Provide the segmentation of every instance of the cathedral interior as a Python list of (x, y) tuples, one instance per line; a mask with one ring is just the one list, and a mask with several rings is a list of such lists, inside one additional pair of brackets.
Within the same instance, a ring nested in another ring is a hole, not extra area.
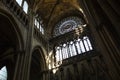
[(120, 22), (120, 0), (0, 0), (0, 80), (120, 80)]

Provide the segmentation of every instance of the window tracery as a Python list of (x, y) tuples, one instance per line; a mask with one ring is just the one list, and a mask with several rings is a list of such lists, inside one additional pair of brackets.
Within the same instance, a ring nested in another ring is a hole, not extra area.
[(62, 35), (60, 34), (64, 34), (75, 29), (77, 27), (79, 26), (77, 25), (83, 25), (83, 22), (81, 18), (75, 17), (70, 17), (66, 18), (62, 20), (55, 26), (54, 33), (54, 37), (57, 36)]
[(44, 34), (43, 23), (42, 19), (40, 18), (35, 18), (34, 24), (37, 29), (39, 29), (39, 31), (43, 34)]
[(73, 41), (67, 42), (65, 42), (62, 46), (61, 44), (57, 46), (56, 46), (55, 50), (56, 54), (56, 60), (59, 61), (64, 60), (62, 59), (67, 59), (67, 58), (75, 56), (79, 54), (82, 54), (89, 51), (93, 50), (92, 45), (88, 37), (86, 36), (84, 37), (82, 38), (84, 39), (80, 39), (80, 38)]
[(78, 37), (76, 38), (71, 39), (67, 41), (63, 41), (62, 44), (60, 40), (60, 44), (58, 41), (58, 45), (55, 46), (56, 61), (58, 62), (71, 57), (81, 54), (88, 52), (92, 50), (93, 50), (93, 48), (91, 42), (89, 38), (89, 35), (85, 34), (87, 35), (81, 35), (83, 36), (79, 35), (86, 32), (85, 31), (84, 29), (86, 29), (86, 24), (84, 24), (81, 18), (75, 17), (70, 17), (66, 18), (62, 20), (55, 26), (54, 33), (54, 37), (56, 37), (60, 35), (62, 35), (74, 30), (77, 35), (78, 33)]

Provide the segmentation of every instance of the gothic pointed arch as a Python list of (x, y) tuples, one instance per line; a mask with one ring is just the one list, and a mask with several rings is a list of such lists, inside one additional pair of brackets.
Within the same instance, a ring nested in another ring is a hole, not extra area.
[(6, 75), (7, 73), (7, 80), (13, 80), (14, 73), (16, 66), (15, 68), (16, 64), (18, 55), (21, 53), (24, 47), (23, 41), (20, 30), (19, 29), (16, 22), (12, 16), (7, 12), (1, 9), (0, 10), (0, 21), (1, 19), (0, 24), (1, 24), (0, 31), (0, 68), (4, 67), (5, 65), (7, 70), (7, 71)]
[(45, 56), (40, 46), (37, 46), (33, 49), (32, 54), (31, 64), (30, 75), (30, 80), (38, 80), (46, 78), (42, 75), (45, 74), (45, 71), (47, 67), (46, 65)]

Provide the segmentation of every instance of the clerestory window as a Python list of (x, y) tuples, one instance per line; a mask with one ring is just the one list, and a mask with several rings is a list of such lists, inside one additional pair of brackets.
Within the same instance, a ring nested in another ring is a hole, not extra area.
[(28, 11), (28, 5), (26, 1), (24, 1), (23, 8), (23, 9), (25, 12), (26, 14)]
[(16, 1), (21, 7), (22, 3), (23, 0), (16, 0)]
[(62, 34), (64, 34), (73, 30), (79, 26), (84, 24), (82, 22), (84, 21), (80, 18), (76, 17), (72, 16), (74, 17), (68, 17), (64, 19), (59, 22), (58, 21), (58, 25), (57, 23), (54, 29), (54, 35), (53, 33), (54, 37), (58, 36)]
[(23, 0), (16, 0), (17, 3), (22, 7), (24, 12), (27, 13), (28, 11), (28, 5), (27, 1)]
[[(89, 36), (90, 35), (85, 34), (85, 31), (84, 29), (86, 28), (86, 25), (81, 18), (77, 17), (69, 17), (67, 18), (66, 18), (62, 20), (55, 26), (54, 31), (54, 37), (60, 36), (61, 35), (63, 36), (67, 33), (74, 30), (74, 31), (78, 28), (80, 29), (81, 33), (82, 34), (84, 33), (85, 35), (79, 35), (77, 38), (75, 38), (65, 41), (61, 41), (61, 39), (59, 44), (59, 40), (56, 46), (54, 47), (55, 49), (55, 53), (56, 61), (61, 61), (68, 58), (78, 55), (88, 52), (92, 50), (93, 50), (93, 49)], [(69, 36), (71, 36), (70, 34)]]
[(44, 34), (43, 23), (42, 19), (40, 18), (35, 18), (34, 24), (37, 29), (43, 34)]
[(63, 44), (58, 45), (55, 47), (56, 57), (56, 61), (60, 61), (67, 58), (72, 57), (77, 55), (82, 54), (89, 51), (93, 50), (93, 48), (89, 38), (87, 37), (89, 36), (84, 36), (81, 40), (81, 38), (76, 39), (72, 41), (66, 42)]

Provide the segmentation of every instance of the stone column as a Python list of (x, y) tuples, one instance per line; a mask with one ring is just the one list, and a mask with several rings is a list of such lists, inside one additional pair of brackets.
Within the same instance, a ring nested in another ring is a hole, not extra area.
[[(115, 35), (119, 35), (120, 35), (120, 33), (118, 31), (120, 26), (119, 13), (119, 9), (117, 12), (116, 9), (118, 8), (114, 9), (118, 4), (116, 4), (120, 2), (117, 0), (116, 1), (116, 2), (113, 0), (107, 1), (109, 0), (103, 0), (105, 1), (99, 0), (79, 0), (80, 4), (80, 5), (82, 8), (87, 18), (88, 22), (88, 27), (90, 28), (91, 32), (92, 35), (95, 41), (95, 46), (96, 50), (102, 54), (106, 64), (107, 64), (110, 75), (112, 78), (112, 80), (119, 79), (120, 79), (120, 64), (119, 66), (120, 62), (118, 61), (120, 58), (120, 54), (118, 53), (120, 53), (119, 49), (115, 43), (114, 35), (112, 31), (109, 31), (109, 27), (110, 29), (111, 27), (116, 29), (115, 31), (119, 33)], [(111, 26), (108, 26), (108, 24), (111, 24)], [(118, 37), (117, 39), (119, 40), (119, 36)], [(113, 2), (115, 3), (110, 3)]]
[(24, 67), (24, 72), (23, 70), (24, 73), (23, 74), (24, 76), (22, 80), (29, 80), (30, 68), (31, 64), (32, 52), (32, 45), (33, 37), (34, 23), (34, 14), (32, 10), (30, 9), (28, 14), (29, 18), (29, 25), (28, 34), (26, 42), (26, 50), (25, 54)]
[(31, 63), (32, 51), (32, 45), (33, 37), (34, 23), (34, 15), (32, 11), (33, 10), (29, 10), (28, 17), (29, 15), (29, 25), (27, 29), (27, 37), (25, 45), (25, 51), (18, 54), (16, 63), (16, 67), (15, 71), (14, 78), (13, 80), (29, 80), (30, 68)]

